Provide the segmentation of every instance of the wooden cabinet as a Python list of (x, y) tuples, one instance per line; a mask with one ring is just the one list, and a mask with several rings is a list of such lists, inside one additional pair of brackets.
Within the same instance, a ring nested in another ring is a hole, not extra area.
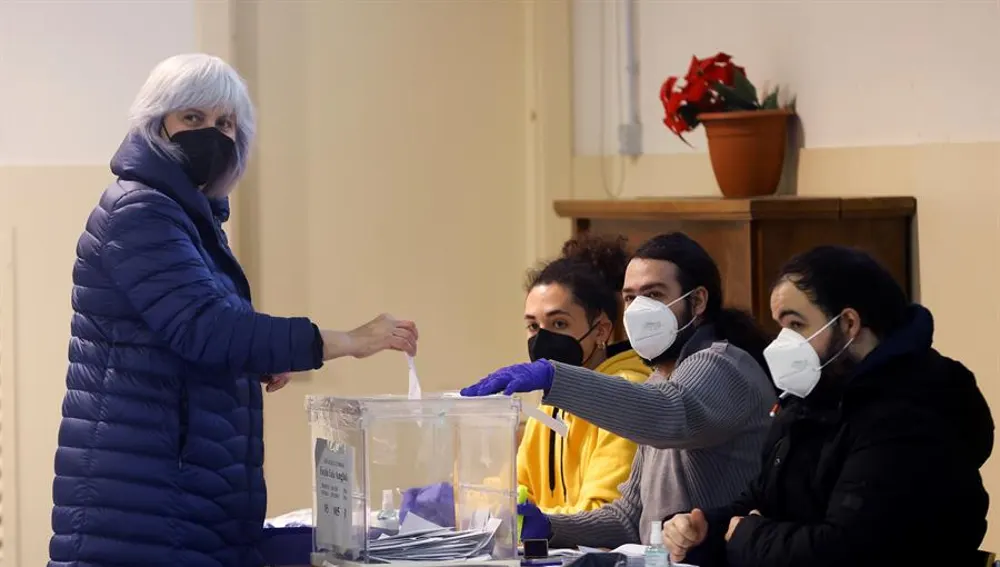
[(626, 236), (632, 248), (655, 235), (672, 231), (684, 232), (700, 243), (714, 258), (720, 269), (726, 305), (747, 309), (771, 332), (778, 331), (768, 312), (770, 287), (780, 267), (793, 255), (823, 244), (854, 246), (868, 251), (887, 267), (912, 297), (911, 266), (911, 222), (916, 210), (916, 200), (910, 197), (848, 198), (769, 197), (752, 199), (696, 198), (686, 199), (644, 199), (604, 201), (567, 200), (555, 202), (555, 210), (559, 216), (573, 220), (574, 233), (619, 234)]

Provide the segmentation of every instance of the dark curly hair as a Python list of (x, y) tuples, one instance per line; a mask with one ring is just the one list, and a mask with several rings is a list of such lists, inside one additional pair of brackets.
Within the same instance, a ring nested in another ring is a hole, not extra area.
[(863, 326), (867, 327), (881, 340), (906, 325), (910, 302), (904, 290), (885, 267), (869, 254), (859, 249), (840, 246), (820, 246), (793, 257), (782, 267), (773, 288), (783, 281), (788, 281), (802, 292), (831, 319), (847, 308), (853, 308), (858, 312)]
[(768, 367), (763, 356), (763, 350), (769, 343), (769, 339), (751, 315), (743, 310), (725, 307), (722, 301), (723, 290), (720, 272), (715, 262), (705, 249), (688, 235), (678, 232), (659, 235), (647, 241), (636, 250), (635, 258), (665, 261), (677, 266), (677, 277), (683, 294), (703, 286), (707, 292), (707, 301), (704, 314), (705, 320), (714, 325), (718, 337), (740, 348), (749, 354), (767, 371)]
[(622, 309), (621, 304), (621, 293), (626, 268), (630, 258), (626, 246), (627, 238), (620, 236), (616, 237), (590, 236), (585, 235), (567, 241), (563, 246), (560, 257), (535, 269), (529, 271), (525, 288), (526, 293), (540, 285), (558, 284), (564, 287), (572, 294), (574, 301), (582, 307), (591, 323), (603, 312), (615, 327), (619, 326)]

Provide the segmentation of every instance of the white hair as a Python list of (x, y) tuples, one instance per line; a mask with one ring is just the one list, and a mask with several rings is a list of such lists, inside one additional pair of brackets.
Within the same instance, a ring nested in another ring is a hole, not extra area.
[(166, 138), (163, 131), (163, 119), (170, 113), (186, 109), (220, 109), (235, 115), (235, 158), (233, 164), (220, 178), (204, 188), (205, 195), (215, 198), (224, 197), (230, 193), (234, 185), (244, 174), (255, 133), (255, 114), (246, 83), (232, 67), (220, 58), (202, 53), (174, 55), (156, 65), (140, 90), (130, 110), (130, 131), (142, 137), (154, 150), (180, 163), (184, 158), (177, 146)]

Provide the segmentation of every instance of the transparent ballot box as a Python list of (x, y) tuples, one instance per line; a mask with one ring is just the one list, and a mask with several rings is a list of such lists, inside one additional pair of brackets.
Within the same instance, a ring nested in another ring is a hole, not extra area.
[(403, 396), (352, 398), (308, 396), (306, 402), (312, 432), (313, 464), (314, 564), (422, 562), (430, 564), (470, 561), (478, 563), (516, 561), (517, 557), (516, 518), (516, 433), (521, 401), (507, 396), (464, 398), (453, 395), (435, 395), (413, 400)]

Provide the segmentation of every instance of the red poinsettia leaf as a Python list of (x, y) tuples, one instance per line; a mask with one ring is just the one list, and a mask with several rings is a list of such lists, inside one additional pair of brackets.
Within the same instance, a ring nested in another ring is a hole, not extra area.
[(678, 92), (675, 92), (670, 94), (664, 102), (665, 119), (670, 127), (671, 127), (677, 123), (678, 117), (678, 112), (685, 102), (682, 93)]
[(675, 85), (678, 79), (677, 77), (668, 77), (668, 79), (662, 84), (660, 92), (660, 99), (665, 105), (670, 95), (674, 90)]
[(727, 73), (726, 67), (718, 66), (712, 66), (705, 70), (701, 78), (706, 82), (725, 82), (726, 73)]
[(664, 107), (665, 116), (663, 122), (667, 129), (679, 137), (685, 144), (690, 145), (683, 137), (683, 133), (691, 131), (699, 125), (698, 114), (729, 110), (729, 92), (722, 90), (727, 86), (730, 90), (744, 72), (742, 67), (738, 67), (731, 62), (732, 57), (722, 51), (713, 56), (703, 59), (692, 56), (684, 81), (680, 84), (679, 77), (670, 77), (661, 85), (660, 99)]
[(686, 102), (683, 93), (675, 92), (670, 96), (665, 104), (665, 111), (668, 116), (676, 116), (677, 112), (683, 105)]
[(691, 81), (697, 77), (700, 69), (700, 61), (693, 55), (685, 78), (686, 81)]
[(705, 81), (700, 80), (687, 85), (687, 96), (689, 101), (697, 101), (702, 99), (709, 90), (709, 84)]

